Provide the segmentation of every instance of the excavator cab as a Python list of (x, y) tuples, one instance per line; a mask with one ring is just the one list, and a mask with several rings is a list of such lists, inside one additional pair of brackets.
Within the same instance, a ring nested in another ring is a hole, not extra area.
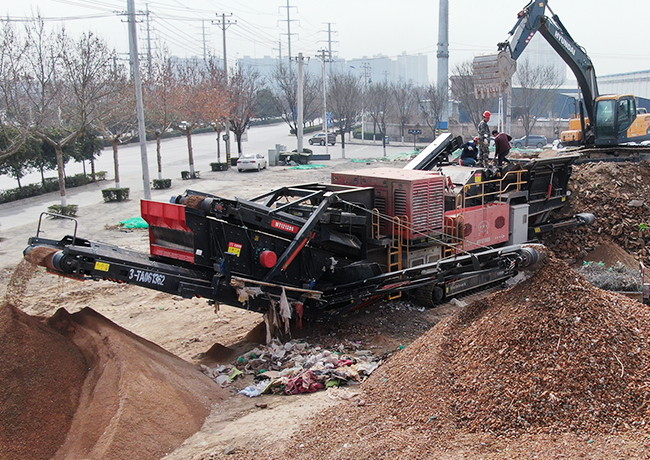
[(595, 111), (595, 142), (597, 146), (617, 145), (628, 140), (628, 130), (635, 120), (637, 114), (635, 97), (631, 95), (608, 95), (596, 98)]

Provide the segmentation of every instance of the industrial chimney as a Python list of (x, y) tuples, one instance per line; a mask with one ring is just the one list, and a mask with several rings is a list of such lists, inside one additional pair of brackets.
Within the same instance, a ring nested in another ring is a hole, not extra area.
[[(437, 87), (448, 95), (449, 47), (449, 4), (448, 0), (439, 0), (439, 32), (437, 54)], [(445, 104), (442, 116), (441, 124), (443, 129), (448, 122), (449, 115), (448, 112), (448, 104)]]

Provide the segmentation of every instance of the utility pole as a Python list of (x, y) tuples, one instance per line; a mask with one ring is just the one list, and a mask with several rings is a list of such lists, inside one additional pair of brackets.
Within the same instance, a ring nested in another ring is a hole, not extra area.
[[(228, 70), (227, 63), (226, 40), (226, 32), (227, 28), (231, 25), (236, 24), (236, 21), (232, 22), (230, 20), (226, 20), (226, 13), (221, 13), (222, 18), (221, 20), (213, 21), (213, 24), (218, 25), (222, 28), (223, 34), (223, 56), (224, 72), (226, 84), (228, 84)], [(225, 125), (226, 131), (223, 138), (224, 138), (226, 150), (226, 162), (229, 168), (231, 163), (230, 140), (230, 120), (226, 120)], [(227, 15), (232, 17), (232, 12)], [(218, 138), (216, 142), (219, 142)], [(219, 16), (217, 13), (217, 17)]]
[(363, 73), (363, 85), (362, 108), (362, 112), (361, 135), (361, 141), (363, 145), (365, 142), (365, 100), (367, 93), (367, 84), (370, 82), (371, 68), (370, 64), (367, 62), (362, 63)]
[(323, 49), (319, 50), (323, 66), (322, 67), (323, 93), (323, 129), (325, 133), (325, 137), (326, 141), (325, 145), (326, 147), (326, 154), (328, 153), (329, 141), (328, 135), (327, 112), (327, 84), (326, 63), (328, 62), (328, 58), (326, 56), (327, 51)]
[(448, 35), (449, 13), (449, 0), (439, 0), (439, 25), (437, 59), (437, 88), (445, 94), (445, 103), (442, 110), (441, 119), (442, 124), (448, 123), (448, 76), (449, 54), (449, 39)]
[(205, 20), (201, 20), (202, 26), (202, 31), (203, 51), (203, 59), (205, 63), (207, 60), (207, 50), (206, 37), (206, 33)]
[(144, 114), (141, 79), (137, 46), (137, 39), (134, 0), (127, 0), (127, 8), (129, 32), (130, 54), (135, 85), (138, 124), (139, 140), (141, 152), (142, 174), (143, 181), (144, 197), (147, 200), (151, 200), (151, 187), (148, 166), (148, 161), (146, 143), (146, 136)]
[(331, 27), (332, 23), (325, 23), (329, 26), (327, 31), (328, 35), (327, 43), (328, 42), (329, 62), (333, 62), (332, 42), (333, 44), (332, 37), (332, 32)]
[(286, 7), (282, 6), (279, 8), (286, 8), (287, 10), (287, 20), (286, 18), (287, 26), (287, 31), (288, 49), (288, 53), (287, 55), (288, 57), (290, 63), (292, 59), (291, 46), (291, 35), (297, 35), (296, 33), (292, 34), (290, 25), (294, 20), (290, 19), (290, 8), (297, 8), (295, 7), (290, 6), (289, 0), (287, 0), (287, 5)]
[(273, 50), (277, 50), (279, 54), (278, 55), (278, 61), (281, 62), (282, 60), (282, 43), (280, 39), (278, 42), (278, 48), (273, 48)]
[(297, 111), (297, 116), (298, 118), (296, 126), (297, 144), (297, 151), (299, 155), (303, 152), (303, 120), (304, 116), (303, 113), (304, 109), (303, 80), (303, 62), (304, 58), (302, 53), (299, 53), (296, 59), (298, 63), (298, 71), (297, 104), (298, 104)]
[(146, 3), (146, 19), (147, 41), (147, 53), (148, 71), (149, 79), (152, 80), (152, 60), (151, 39), (150, 16), (150, 11), (148, 7), (148, 3)]

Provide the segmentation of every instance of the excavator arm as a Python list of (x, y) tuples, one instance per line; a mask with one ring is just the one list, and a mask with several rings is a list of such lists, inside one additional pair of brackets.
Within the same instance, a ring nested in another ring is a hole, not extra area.
[[(594, 67), (591, 60), (582, 47), (577, 44), (558, 17), (548, 6), (548, 1), (531, 1), (518, 15), (517, 23), (509, 33), (510, 39), (498, 44), (498, 49), (508, 51), (513, 60), (517, 60), (521, 55), (536, 32), (539, 31), (546, 40), (570, 68), (578, 81), (583, 97), (586, 112), (590, 120), (594, 120), (594, 102), (599, 95)], [(544, 15), (546, 7), (551, 12), (551, 16)]]

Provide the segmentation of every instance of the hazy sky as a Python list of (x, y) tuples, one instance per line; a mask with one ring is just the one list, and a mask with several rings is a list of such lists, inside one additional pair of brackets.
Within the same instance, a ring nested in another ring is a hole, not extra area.
[[(221, 28), (211, 23), (222, 13), (233, 13), (225, 18), (234, 23), (226, 31), (228, 58), (278, 56), (280, 46), (284, 57), (287, 52), (287, 9), (291, 20), (291, 55), (302, 54), (313, 58), (319, 49), (326, 48), (328, 23), (332, 32), (332, 49), (335, 55), (346, 60), (383, 54), (392, 58), (402, 53), (429, 55), (429, 80), (436, 81), (436, 56), (438, 37), (438, 0), (408, 0), (403, 1), (373, 0), (290, 0), (288, 10), (286, 0), (239, 0), (235, 1), (183, 0), (135, 0), (136, 10), (143, 11), (149, 6), (152, 44), (158, 47), (163, 43), (177, 56), (203, 56), (203, 34), (209, 48), (219, 57), (223, 52)], [(585, 48), (594, 63), (597, 75), (604, 75), (650, 69), (649, 22), (650, 0), (616, 0), (562, 1), (554, 0), (549, 3), (579, 45)], [(0, 0), (0, 15), (14, 19), (32, 17), (38, 10), (52, 28), (64, 25), (72, 36), (91, 29), (120, 52), (128, 53), (127, 27), (119, 13), (127, 10), (127, 0)], [(516, 21), (516, 14), (527, 4), (526, 0), (449, 0), (450, 72), (457, 63), (470, 60), (476, 55), (496, 51), (496, 44), (505, 39)], [(140, 52), (144, 49), (145, 21), (139, 27)], [(65, 21), (49, 20), (64, 17)]]

